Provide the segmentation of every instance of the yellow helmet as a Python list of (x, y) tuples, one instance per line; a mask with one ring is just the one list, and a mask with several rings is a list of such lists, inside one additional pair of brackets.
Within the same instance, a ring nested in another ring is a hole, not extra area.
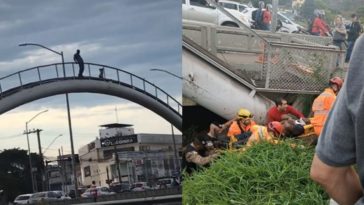
[(252, 118), (252, 115), (250, 111), (246, 109), (243, 109), (243, 108), (239, 110), (237, 114), (239, 119), (246, 118)]

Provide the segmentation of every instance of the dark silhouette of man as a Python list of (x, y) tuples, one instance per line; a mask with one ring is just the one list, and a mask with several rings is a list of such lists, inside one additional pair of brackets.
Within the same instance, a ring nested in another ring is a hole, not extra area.
[(74, 55), (74, 61), (79, 64), (79, 72), (78, 77), (83, 77), (84, 66), (84, 62), (81, 56), (80, 55), (80, 51), (78, 48), (77, 51)]

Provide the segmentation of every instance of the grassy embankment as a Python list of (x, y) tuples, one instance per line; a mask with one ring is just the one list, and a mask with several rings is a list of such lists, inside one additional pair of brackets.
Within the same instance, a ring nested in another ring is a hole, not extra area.
[(261, 143), (249, 148), (246, 152), (227, 151), (207, 169), (201, 171), (190, 177), (185, 177), (183, 184), (183, 204), (189, 204), (193, 205), (198, 204), (242, 204), (250, 205), (275, 204), (279, 205), (284, 204), (290, 205), (295, 204), (299, 205), (312, 204), (318, 205), (323, 204), (328, 204), (328, 197), (322, 189), (309, 178), (309, 172), (312, 159), (314, 152), (314, 147), (309, 147), (297, 146), (293, 149), (290, 145), (293, 141), (287, 141), (277, 145), (273, 145), (268, 143)]

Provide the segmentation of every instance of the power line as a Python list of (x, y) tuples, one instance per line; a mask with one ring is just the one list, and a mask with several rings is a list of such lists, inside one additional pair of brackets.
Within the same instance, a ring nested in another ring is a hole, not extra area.
[(0, 137), (0, 139), (3, 139), (1, 140), (6, 139), (10, 139), (18, 137), (23, 136), (23, 134), (17, 134), (15, 135), (3, 137)]

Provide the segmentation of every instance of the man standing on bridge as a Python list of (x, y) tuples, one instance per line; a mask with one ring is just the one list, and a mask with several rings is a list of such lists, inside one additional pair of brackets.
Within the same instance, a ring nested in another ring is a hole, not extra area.
[(74, 61), (79, 64), (79, 72), (78, 77), (83, 77), (84, 66), (84, 62), (81, 56), (80, 55), (80, 51), (78, 48), (77, 51), (74, 55)]

